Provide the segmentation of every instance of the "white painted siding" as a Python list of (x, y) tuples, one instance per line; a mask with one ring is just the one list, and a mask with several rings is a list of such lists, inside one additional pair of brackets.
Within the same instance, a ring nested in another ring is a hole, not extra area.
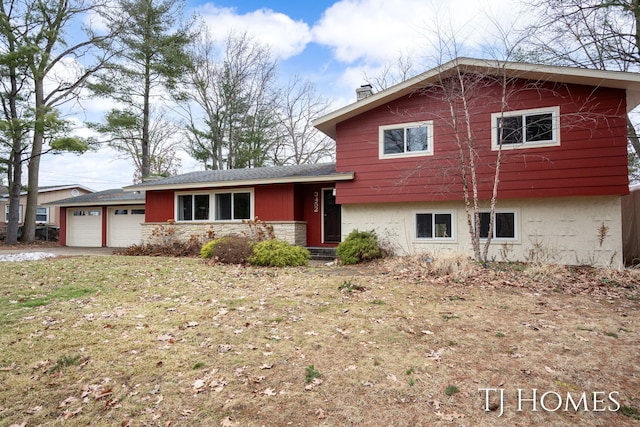
[[(572, 265), (582, 264), (618, 268), (623, 267), (621, 203), (619, 195), (597, 197), (576, 197), (514, 200), (500, 200), (496, 209), (516, 212), (517, 239), (510, 241), (493, 241), (489, 251), (489, 259), (500, 261), (526, 261), (535, 255), (552, 263)], [(376, 230), (379, 237), (387, 242), (401, 255), (428, 253), (434, 256), (455, 252), (473, 255), (464, 206), (459, 202), (440, 202), (434, 203), (374, 204), (342, 205), (342, 228), (343, 240), (353, 229), (364, 230)], [(454, 216), (454, 238), (448, 241), (429, 241), (416, 239), (415, 213), (434, 212), (452, 212)], [(600, 230), (606, 231), (606, 235), (601, 239)]]

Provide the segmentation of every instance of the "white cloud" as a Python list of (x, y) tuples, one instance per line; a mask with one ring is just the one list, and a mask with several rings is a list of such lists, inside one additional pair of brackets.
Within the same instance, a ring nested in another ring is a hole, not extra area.
[(343, 0), (336, 3), (326, 10), (320, 21), (313, 27), (314, 41), (331, 47), (337, 59), (346, 63), (361, 61), (370, 64), (375, 64), (396, 59), (401, 55), (415, 55), (420, 58), (431, 57), (440, 38), (448, 39), (452, 37), (471, 51), (485, 44), (489, 38), (487, 32), (496, 26), (495, 21), (506, 27), (518, 15), (511, 0), (459, 0), (444, 2), (440, 0), (396, 0), (392, 2), (385, 0)]
[(265, 8), (241, 15), (237, 14), (235, 9), (216, 7), (210, 3), (197, 10), (216, 40), (223, 40), (230, 32), (242, 33), (246, 32), (259, 42), (269, 46), (274, 56), (280, 59), (286, 59), (302, 52), (311, 39), (311, 33), (308, 24), (301, 21), (295, 21), (288, 16)]
[(86, 186), (94, 190), (101, 190), (109, 188), (119, 188), (132, 183), (134, 169), (131, 161), (119, 159), (117, 153), (110, 149), (104, 148), (95, 152), (90, 152), (80, 155), (67, 153), (63, 154), (48, 154), (44, 155), (41, 162), (40, 177), (39, 182), (40, 186), (52, 185), (79, 184)]

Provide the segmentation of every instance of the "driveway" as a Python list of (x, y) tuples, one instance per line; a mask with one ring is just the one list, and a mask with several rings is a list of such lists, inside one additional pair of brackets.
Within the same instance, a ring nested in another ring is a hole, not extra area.
[(90, 255), (112, 255), (115, 249), (116, 248), (110, 248), (74, 247), (46, 244), (39, 244), (22, 244), (10, 246), (6, 246), (0, 245), (0, 256), (3, 255), (24, 253), (41, 252), (50, 253), (56, 256)]

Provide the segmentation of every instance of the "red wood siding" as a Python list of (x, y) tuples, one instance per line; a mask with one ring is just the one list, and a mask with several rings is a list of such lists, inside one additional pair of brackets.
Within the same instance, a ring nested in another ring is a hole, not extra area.
[(66, 207), (62, 207), (60, 208), (59, 219), (60, 224), (59, 235), (59, 244), (62, 246), (66, 246), (66, 240), (67, 218), (67, 209)]
[[(405, 97), (338, 124), (336, 141), (337, 171), (355, 171), (354, 181), (337, 183), (337, 201), (342, 204), (356, 203), (428, 201), (459, 200), (463, 198), (459, 164), (459, 154), (451, 124), (448, 104), (434, 91)], [(498, 198), (526, 198), (583, 195), (603, 195), (626, 194), (628, 190), (625, 92), (621, 90), (572, 85), (534, 84), (524, 81), (517, 81), (509, 88), (508, 111), (560, 106), (560, 146), (509, 150), (503, 150)], [(500, 86), (488, 84), (482, 87), (477, 87), (470, 104), (472, 129), (477, 157), (477, 173), (481, 199), (490, 198), (495, 166), (496, 152), (491, 150), (491, 114), (500, 111)], [(401, 159), (378, 159), (378, 127), (382, 125), (431, 120), (434, 124), (434, 155)]]
[(269, 221), (289, 221), (294, 220), (294, 184), (281, 184), (279, 185), (271, 185), (267, 186), (263, 185), (255, 187), (254, 192), (254, 213), (260, 220)]
[(304, 219), (307, 223), (307, 246), (315, 247), (326, 246), (336, 246), (334, 245), (326, 245), (322, 243), (322, 189), (325, 188), (332, 187), (334, 184), (313, 184), (301, 186), (303, 190), (302, 204), (304, 213)]
[[(333, 187), (333, 183), (323, 184), (285, 184), (261, 185), (254, 187), (254, 214), (262, 221), (307, 221), (307, 245), (312, 246), (336, 246), (334, 245), (322, 245), (322, 189)], [(174, 191), (147, 191), (146, 196), (146, 210), (145, 221), (150, 222), (164, 222), (174, 217)], [(219, 188), (214, 191), (225, 191)], [(204, 192), (201, 188), (197, 192)]]
[(146, 193), (145, 222), (165, 222), (170, 219), (175, 219), (174, 200), (174, 192), (169, 190), (165, 190), (161, 191), (147, 191)]

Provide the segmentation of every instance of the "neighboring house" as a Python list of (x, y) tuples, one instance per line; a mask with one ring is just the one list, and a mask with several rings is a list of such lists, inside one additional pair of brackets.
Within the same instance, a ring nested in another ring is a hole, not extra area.
[[(60, 226), (60, 211), (58, 207), (49, 205), (49, 203), (58, 200), (92, 193), (93, 190), (77, 184), (71, 185), (47, 186), (38, 188), (38, 203), (36, 220), (37, 224)], [(4, 230), (8, 221), (9, 205), (9, 194), (5, 191), (0, 197), (0, 212), (2, 212), (3, 218), (1, 225)], [(20, 217), (20, 224), (23, 224), (27, 197), (27, 191), (21, 192), (19, 213)]]
[[(640, 103), (640, 75), (636, 74), (460, 58), (373, 95), (367, 87), (358, 88), (358, 101), (316, 120), (315, 127), (336, 140), (336, 164), (327, 164), (196, 172), (125, 187), (126, 192), (146, 191), (146, 212), (141, 234), (145, 241), (158, 226), (172, 224), (185, 238), (192, 234), (204, 235), (212, 229), (218, 236), (248, 229), (242, 222), (256, 217), (273, 225), (277, 236), (292, 243), (307, 246), (336, 246), (352, 229), (373, 230), (400, 254), (461, 252), (472, 255), (459, 166), (459, 152), (448, 103), (447, 79), (468, 76), (470, 130), (476, 155), (481, 235), (491, 233), (493, 240), (489, 256), (498, 260), (540, 260), (570, 264), (622, 266), (621, 197), (628, 194), (626, 114)], [(488, 229), (491, 191), (498, 151), (502, 157), (493, 231)], [(507, 130), (500, 149), (497, 125), (501, 120)], [(108, 244), (106, 223), (103, 219), (102, 245)], [(507, 91), (502, 91), (502, 76), (508, 79)], [(460, 131), (465, 116), (457, 116)]]
[(51, 202), (59, 208), (61, 224), (59, 240), (61, 245), (84, 247), (127, 247), (131, 245), (142, 243), (142, 224), (145, 220), (145, 197), (144, 192), (125, 192), (121, 189), (112, 189)]

